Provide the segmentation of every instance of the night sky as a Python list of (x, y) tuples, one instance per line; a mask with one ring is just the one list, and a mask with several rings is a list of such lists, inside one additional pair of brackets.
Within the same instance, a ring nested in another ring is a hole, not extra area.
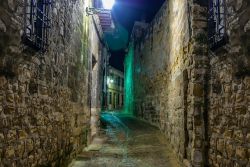
[[(118, 25), (118, 31), (116, 34), (116, 39), (112, 40), (111, 41), (116, 44), (121, 43), (119, 47), (112, 47), (110, 48), (114, 50), (111, 52), (110, 65), (122, 71), (123, 71), (123, 64), (125, 53), (125, 49), (128, 43), (129, 38), (135, 21), (139, 21), (145, 18), (146, 22), (150, 22), (154, 17), (156, 13), (159, 9), (165, 0), (116, 0), (116, 2), (113, 8), (112, 12), (116, 25)], [(121, 36), (120, 38), (117, 36)]]

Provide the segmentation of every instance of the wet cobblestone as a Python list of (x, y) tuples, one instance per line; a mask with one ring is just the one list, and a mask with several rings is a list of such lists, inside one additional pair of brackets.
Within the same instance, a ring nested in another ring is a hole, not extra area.
[(101, 129), (101, 133), (99, 137), (94, 140), (92, 144), (79, 155), (78, 158), (71, 163), (70, 167), (177, 167), (181, 166), (174, 155), (168, 143), (168, 142), (158, 129), (136, 119), (135, 118), (112, 114), (102, 114), (102, 122), (105, 126)]

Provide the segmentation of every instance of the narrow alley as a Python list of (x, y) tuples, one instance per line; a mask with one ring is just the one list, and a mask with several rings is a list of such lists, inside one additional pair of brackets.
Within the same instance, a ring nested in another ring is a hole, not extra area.
[(0, 167), (250, 167), (250, 0), (0, 0)]
[(112, 113), (102, 113), (101, 119), (103, 126), (101, 130), (101, 135), (94, 139), (92, 144), (90, 145), (80, 154), (76, 158), (69, 167), (137, 167), (181, 167), (172, 150), (165, 137), (157, 128), (150, 125), (133, 117), (122, 114)]

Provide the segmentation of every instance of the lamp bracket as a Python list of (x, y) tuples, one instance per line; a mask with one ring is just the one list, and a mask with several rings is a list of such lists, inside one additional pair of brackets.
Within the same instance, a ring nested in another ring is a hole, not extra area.
[(98, 14), (102, 12), (106, 12), (104, 11), (109, 12), (112, 10), (102, 8), (98, 8), (88, 7), (86, 9), (87, 16)]

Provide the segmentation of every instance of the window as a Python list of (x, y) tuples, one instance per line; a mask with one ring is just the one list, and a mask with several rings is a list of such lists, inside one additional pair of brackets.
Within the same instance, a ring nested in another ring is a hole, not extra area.
[(112, 92), (109, 92), (109, 104), (112, 104)]
[(116, 107), (116, 93), (113, 93), (113, 106)]
[(208, 37), (209, 45), (210, 49), (214, 50), (220, 47), (226, 43), (226, 26), (225, 17), (226, 13), (225, 4), (225, 0), (210, 0), (209, 5), (209, 9), (208, 28)]
[(121, 98), (121, 104), (123, 107), (124, 101), (124, 97), (122, 93)]
[(117, 80), (117, 85), (120, 86), (120, 77), (118, 75)]
[(115, 76), (115, 84), (118, 85), (118, 76)]
[(40, 51), (46, 51), (46, 49), (48, 45), (48, 37), (49, 31), (48, 31), (51, 27), (51, 17), (50, 15), (52, 0), (26, 0), (25, 24), (25, 29), (23, 39), (24, 43), (28, 45), (34, 49)]
[(117, 94), (117, 104), (120, 105), (120, 94)]
[(116, 76), (114, 75), (112, 76), (113, 80), (113, 84), (116, 85)]

